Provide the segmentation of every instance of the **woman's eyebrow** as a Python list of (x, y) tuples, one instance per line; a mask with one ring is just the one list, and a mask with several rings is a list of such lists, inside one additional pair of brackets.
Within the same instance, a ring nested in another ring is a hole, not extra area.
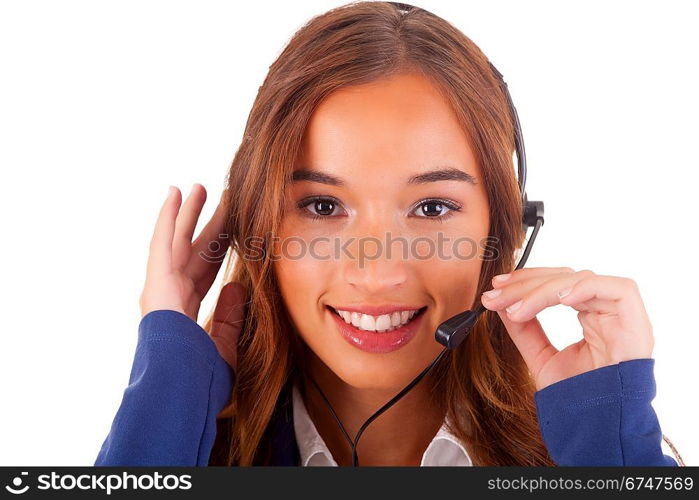
[[(409, 178), (407, 182), (408, 185), (417, 184), (422, 184), (439, 181), (459, 181), (469, 183), (473, 185), (477, 184), (476, 178), (468, 173), (453, 167), (445, 167), (414, 175)], [(344, 187), (347, 183), (338, 177), (312, 169), (302, 168), (293, 172), (292, 177), (292, 182), (309, 181), (340, 187)]]
[(421, 184), (438, 181), (460, 181), (469, 183), (473, 185), (477, 183), (475, 177), (462, 170), (452, 167), (446, 167), (415, 175), (409, 178), (407, 184)]
[(315, 170), (303, 168), (293, 172), (291, 182), (310, 181), (334, 186), (343, 187), (345, 186), (345, 182), (338, 177)]

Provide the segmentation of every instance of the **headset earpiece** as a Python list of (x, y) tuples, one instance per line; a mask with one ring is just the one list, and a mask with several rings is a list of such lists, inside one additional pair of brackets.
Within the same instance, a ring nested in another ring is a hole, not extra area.
[(544, 221), (544, 205), (543, 201), (528, 201), (526, 193), (525, 192), (523, 202), (523, 217), (522, 224), (523, 232), (526, 232), (529, 227), (534, 227), (538, 219), (541, 219), (541, 224), (543, 227)]

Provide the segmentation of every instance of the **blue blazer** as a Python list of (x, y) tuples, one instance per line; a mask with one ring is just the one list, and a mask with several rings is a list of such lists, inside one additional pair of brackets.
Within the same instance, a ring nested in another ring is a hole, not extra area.
[[(217, 430), (216, 417), (229, 402), (235, 377), (232, 370), (219, 354), (212, 339), (199, 324), (184, 314), (170, 310), (157, 310), (146, 314), (139, 323), (137, 345), (128, 385), (124, 391), (121, 403), (95, 461), (95, 466), (208, 466)], [(678, 463), (671, 457), (663, 454), (661, 447), (662, 435), (656, 414), (651, 404), (655, 396), (654, 358), (631, 360), (595, 369), (552, 384), (534, 394), (540, 428), (545, 445), (556, 465), (674, 466)], [(301, 463), (294, 431), (291, 392), (288, 386), (282, 394), (271, 422), (273, 442), (273, 465), (297, 466)]]

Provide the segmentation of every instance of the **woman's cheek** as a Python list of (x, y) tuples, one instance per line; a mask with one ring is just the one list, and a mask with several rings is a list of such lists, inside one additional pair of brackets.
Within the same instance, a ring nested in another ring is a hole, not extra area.
[(276, 258), (274, 265), (275, 272), (283, 299), (286, 304), (290, 314), (299, 330), (305, 330), (310, 327), (310, 331), (319, 329), (317, 323), (321, 315), (319, 300), (330, 282), (333, 273), (332, 268), (333, 262), (329, 247), (330, 243), (321, 238), (308, 238), (304, 235), (295, 234), (290, 230), (280, 239), (275, 248)]
[(477, 291), (478, 283), (482, 265), (482, 250), (479, 246), (478, 238), (453, 235), (447, 235), (442, 240), (443, 242), (440, 247), (441, 253), (429, 261), (428, 272), (422, 274), (426, 289), (433, 290), (440, 304), (439, 309), (445, 316), (449, 317), (472, 307)]

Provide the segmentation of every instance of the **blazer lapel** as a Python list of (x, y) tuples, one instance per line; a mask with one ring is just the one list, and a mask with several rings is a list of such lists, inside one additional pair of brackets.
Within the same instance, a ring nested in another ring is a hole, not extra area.
[(291, 395), (290, 384), (288, 384), (282, 394), (281, 401), (275, 413), (275, 419), (274, 428), (272, 465), (277, 466), (300, 466), (300, 454), (296, 440), (293, 419), (293, 409)]

